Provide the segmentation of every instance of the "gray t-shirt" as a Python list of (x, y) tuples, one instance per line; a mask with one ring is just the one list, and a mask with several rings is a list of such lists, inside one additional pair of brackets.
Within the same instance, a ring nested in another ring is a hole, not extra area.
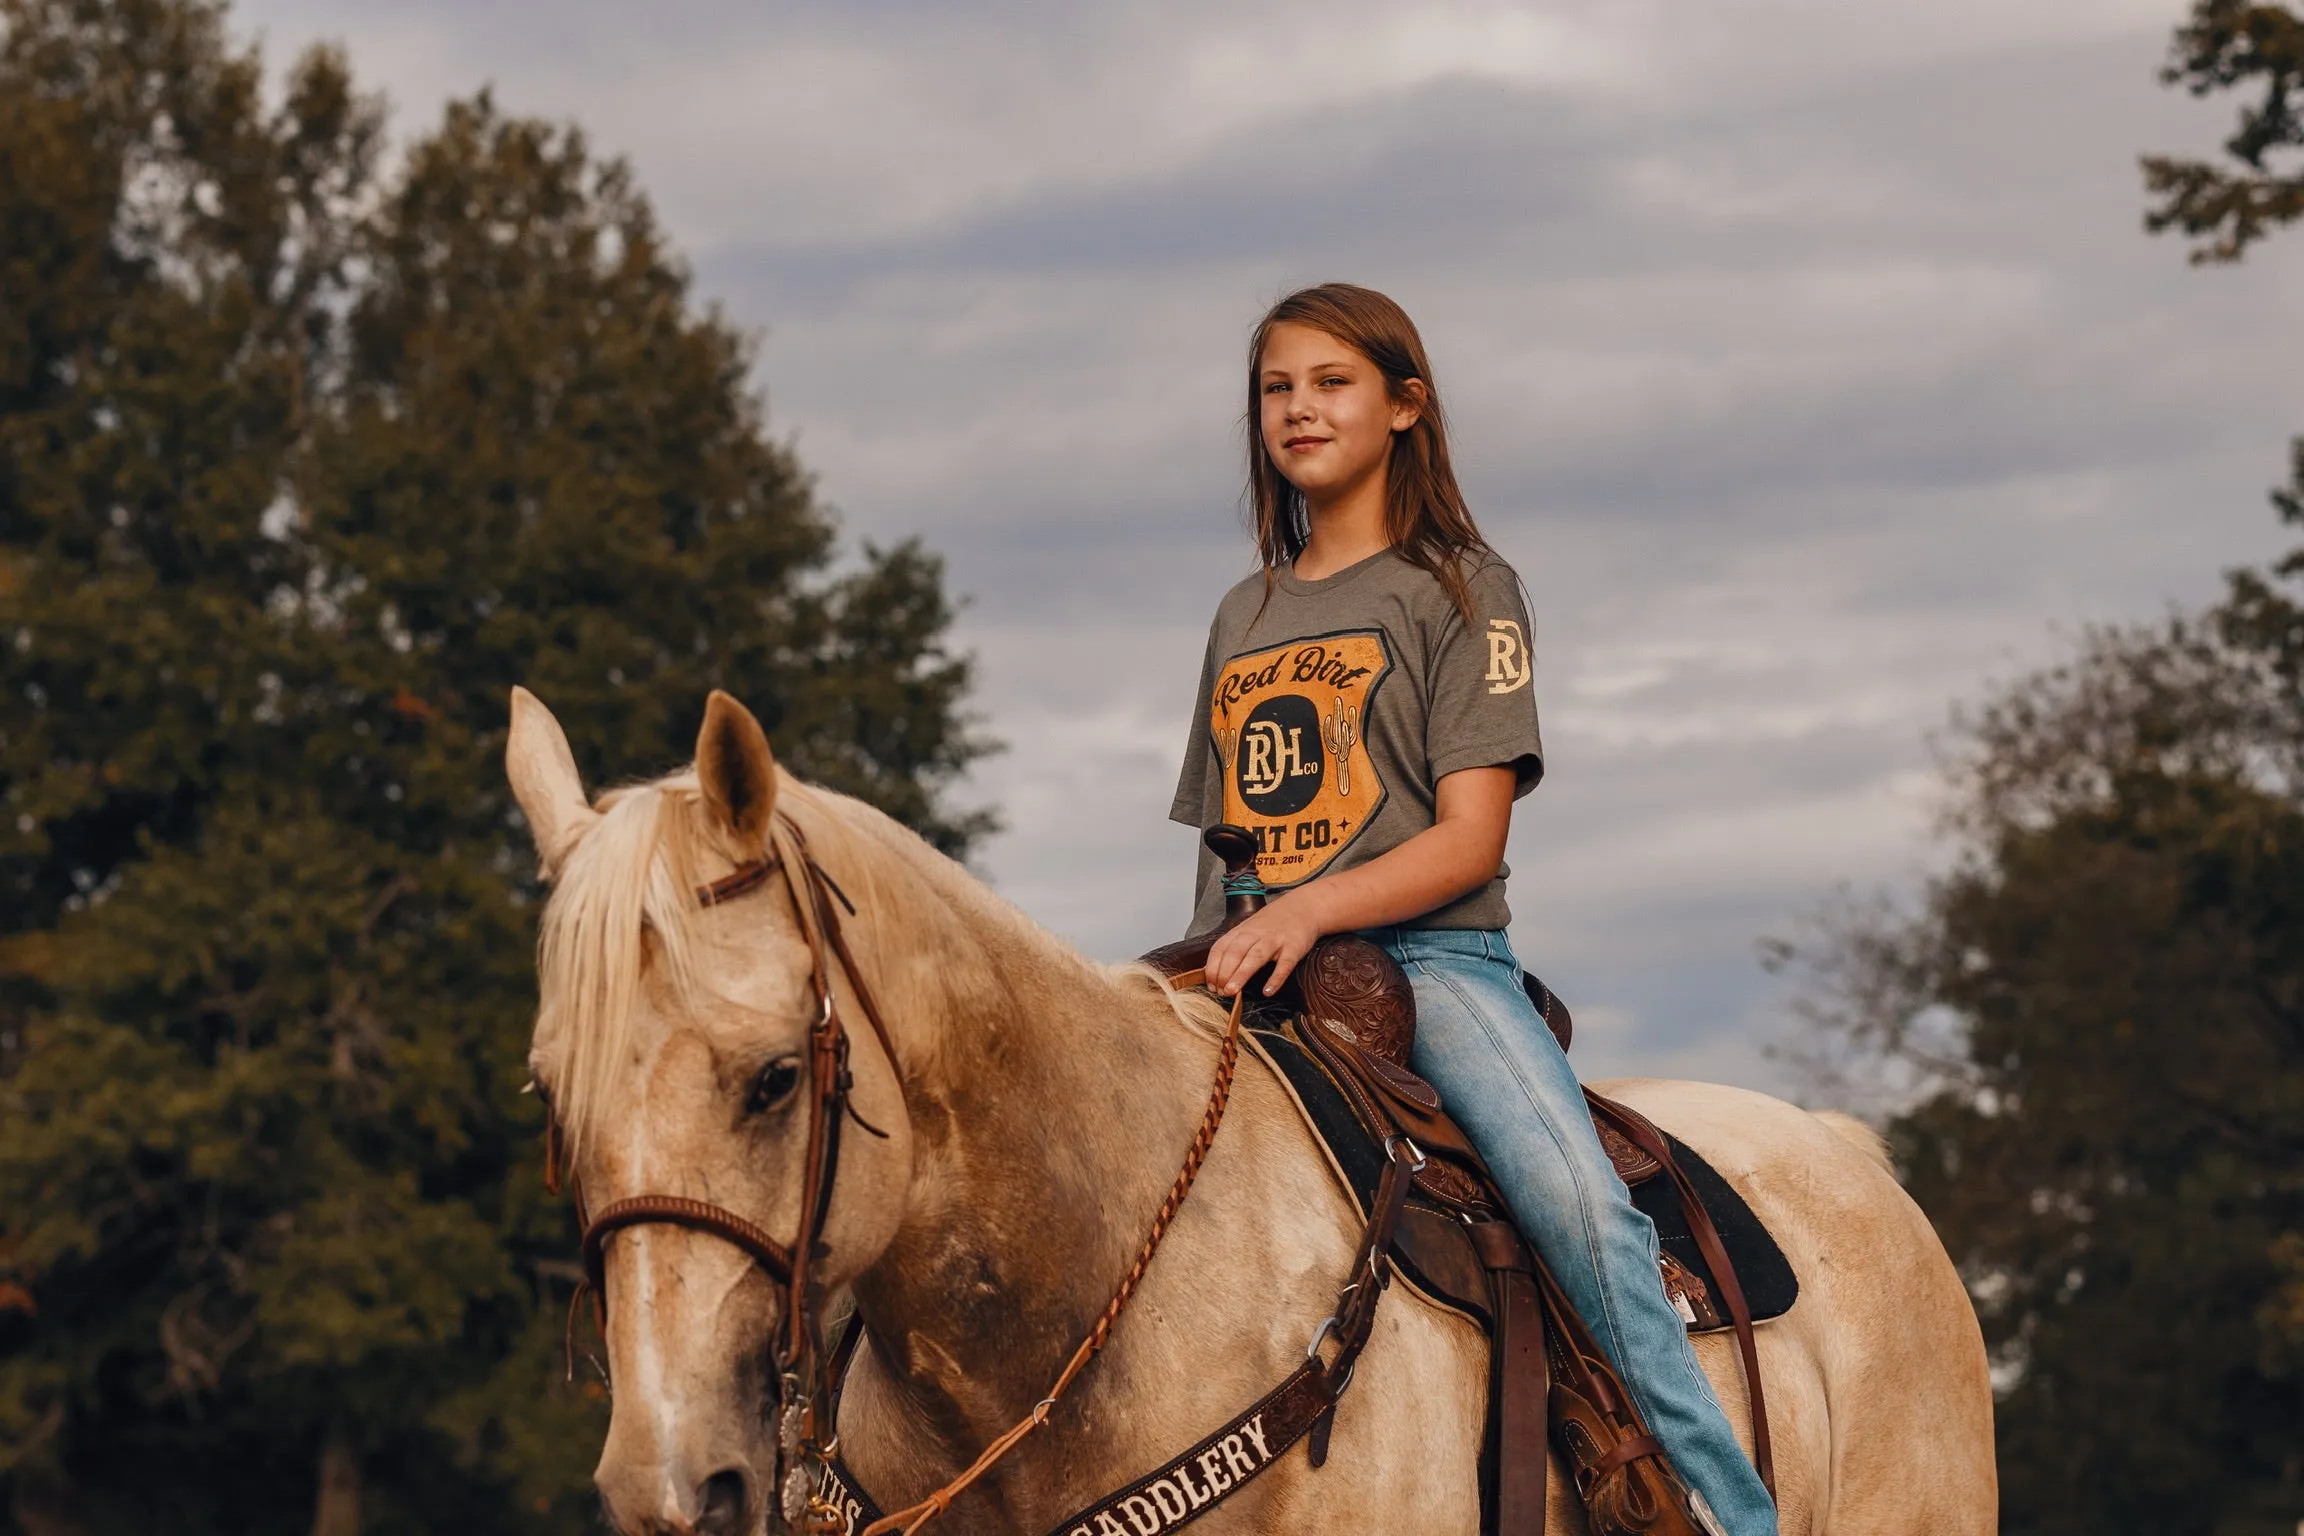
[[(1259, 836), (1259, 876), (1274, 892), (1369, 861), (1434, 825), (1436, 783), (1447, 774), (1472, 767), (1510, 766), (1524, 795), (1543, 773), (1527, 615), (1517, 579), (1503, 560), (1486, 556), (1468, 575), (1475, 618), (1467, 624), (1437, 579), (1389, 550), (1318, 581), (1301, 580), (1289, 569), (1274, 571), (1268, 600), (1262, 570), (1228, 591), (1214, 618), (1171, 819), (1198, 828), (1229, 821)], [(1487, 930), (1508, 925), (1504, 869), (1489, 883), (1405, 926)], [(1205, 931), (1222, 917), (1221, 866), (1202, 852), (1193, 932)]]

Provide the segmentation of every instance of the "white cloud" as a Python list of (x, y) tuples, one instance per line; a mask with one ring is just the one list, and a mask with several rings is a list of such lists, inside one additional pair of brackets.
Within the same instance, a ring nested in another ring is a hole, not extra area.
[(977, 776), (1013, 829), (984, 855), (1003, 890), (1098, 954), (1127, 954), (1181, 925), (1192, 837), (1163, 821), (1209, 607), (1248, 561), (1235, 527), (1239, 345), (1258, 305), (1294, 281), (1357, 275), (1408, 300), (1436, 352), (1475, 505), (1534, 593), (1551, 774), (1519, 815), (1513, 850), (1519, 947), (1576, 1007), (1586, 1067), (1775, 1080), (1757, 1050), (1780, 1006), (1750, 947), (1836, 879), (1901, 881), (1928, 858), (1925, 736), (1951, 700), (2055, 650), (2054, 622), (2145, 616), (2284, 542), (2261, 499), (2304, 412), (2292, 368), (2304, 273), (2291, 259), (2201, 274), (2137, 231), (2136, 152), (2212, 144), (2227, 113), (2162, 93), (2151, 78), (2177, 10), (2163, 0), (1752, 0), (1385, 3), (1349, 0), (1308, 11), (1220, 2), (946, 6), (521, 3), (467, 7), (254, 0), (278, 46), (335, 34), (420, 128), (443, 96), (493, 79), (506, 109), (582, 119), (603, 150), (629, 152), (717, 298), (768, 333), (762, 367), (775, 418), (860, 532), (929, 535), (975, 602), (962, 631), (983, 657), (982, 707), (1013, 749)]

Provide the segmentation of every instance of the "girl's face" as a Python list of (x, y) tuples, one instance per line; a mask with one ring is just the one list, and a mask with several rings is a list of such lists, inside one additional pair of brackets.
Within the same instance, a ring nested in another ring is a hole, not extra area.
[(1315, 510), (1385, 470), (1393, 434), (1412, 426), (1419, 417), (1422, 381), (1407, 380), (1404, 399), (1395, 402), (1379, 369), (1365, 355), (1325, 332), (1300, 323), (1284, 322), (1270, 329), (1259, 363), (1260, 429), (1265, 449), (1285, 477), (1304, 494)]

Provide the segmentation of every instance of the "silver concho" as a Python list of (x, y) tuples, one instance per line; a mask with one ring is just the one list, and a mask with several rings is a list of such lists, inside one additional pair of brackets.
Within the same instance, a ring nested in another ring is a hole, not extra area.
[(787, 1525), (798, 1530), (809, 1508), (811, 1489), (810, 1479), (805, 1467), (789, 1459), (780, 1490), (781, 1509)]
[(778, 1443), (783, 1459), (789, 1465), (798, 1463), (807, 1406), (796, 1397), (786, 1396), (779, 1418)]

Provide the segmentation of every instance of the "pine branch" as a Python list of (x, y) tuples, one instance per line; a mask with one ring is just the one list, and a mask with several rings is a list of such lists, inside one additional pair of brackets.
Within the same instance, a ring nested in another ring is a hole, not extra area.
[(2304, 216), (2304, 164), (2289, 166), (2280, 157), (2304, 150), (2304, 17), (2285, 5), (2234, 0), (2199, 0), (2188, 22), (2177, 31), (2162, 83), (2186, 88), (2196, 98), (2255, 85), (2261, 94), (2242, 108), (2235, 130), (2222, 147), (2230, 163), (2151, 155), (2141, 161), (2146, 190), (2160, 201), (2146, 213), (2145, 228), (2154, 235), (2175, 229), (2197, 241), (2189, 257), (2194, 264), (2235, 263), (2256, 243)]

